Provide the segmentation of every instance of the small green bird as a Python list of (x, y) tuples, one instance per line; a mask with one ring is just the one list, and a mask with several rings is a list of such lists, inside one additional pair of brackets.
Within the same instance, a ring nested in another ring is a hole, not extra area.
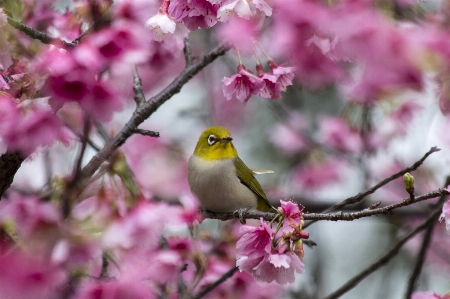
[(261, 186), (254, 176), (254, 174), (274, 172), (265, 170), (252, 170), (245, 165), (243, 161), (239, 158), (236, 150), (232, 142), (231, 134), (228, 129), (218, 126), (214, 126), (205, 130), (200, 136), (193, 154), (189, 159), (188, 170), (188, 180), (191, 190), (198, 198), (203, 209), (213, 212), (231, 212), (244, 209), (256, 209), (262, 211), (271, 211), (272, 207), (267, 198)]

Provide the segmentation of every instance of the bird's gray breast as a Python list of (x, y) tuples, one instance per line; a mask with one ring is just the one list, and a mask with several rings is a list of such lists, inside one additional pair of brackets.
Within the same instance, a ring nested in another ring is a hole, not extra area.
[(191, 190), (199, 199), (202, 208), (214, 212), (231, 212), (241, 208), (256, 208), (258, 196), (246, 186), (241, 183), (238, 178), (235, 170), (234, 159), (224, 159), (212, 161), (204, 160), (193, 154), (189, 160), (188, 169), (188, 179)]

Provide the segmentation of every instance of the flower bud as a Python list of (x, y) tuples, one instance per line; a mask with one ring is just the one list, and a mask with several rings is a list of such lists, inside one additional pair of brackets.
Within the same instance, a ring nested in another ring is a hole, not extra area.
[(404, 181), (406, 191), (410, 194), (413, 194), (414, 192), (414, 177), (409, 173), (405, 173), (403, 177), (403, 183)]

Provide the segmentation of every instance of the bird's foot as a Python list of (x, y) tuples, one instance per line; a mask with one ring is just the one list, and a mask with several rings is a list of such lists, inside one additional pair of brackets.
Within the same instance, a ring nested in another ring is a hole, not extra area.
[(244, 224), (246, 224), (245, 214), (250, 210), (249, 206), (248, 208), (241, 208), (233, 212), (234, 216), (235, 215), (237, 214), (241, 223)]

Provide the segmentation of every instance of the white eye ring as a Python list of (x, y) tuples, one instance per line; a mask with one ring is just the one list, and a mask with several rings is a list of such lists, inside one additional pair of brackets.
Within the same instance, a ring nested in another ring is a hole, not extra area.
[(216, 141), (216, 139), (215, 135), (209, 135), (208, 139), (207, 140), (209, 145), (213, 145)]

